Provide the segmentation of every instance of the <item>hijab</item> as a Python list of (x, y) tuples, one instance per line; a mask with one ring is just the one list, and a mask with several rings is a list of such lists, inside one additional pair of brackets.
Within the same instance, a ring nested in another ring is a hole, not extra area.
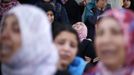
[(22, 45), (20, 49), (12, 56), (8, 63), (2, 63), (2, 71), (3, 75), (52, 75), (55, 73), (56, 69), (56, 67), (58, 59), (58, 53), (54, 45), (53, 45), (51, 33), (51, 26), (48, 20), (46, 15), (45, 15), (43, 11), (36, 7), (29, 5), (20, 5), (10, 10), (7, 14), (14, 14), (17, 18), (18, 19), (21, 32), (22, 41)]
[(87, 38), (87, 30), (88, 30), (86, 26), (83, 22), (78, 22), (72, 26), (77, 32), (79, 36), (81, 42), (85, 39)]
[(123, 32), (123, 35), (125, 43), (126, 55), (124, 65), (123, 67), (113, 72), (112, 70), (112, 72), (107, 69), (106, 68), (102, 61), (101, 60), (97, 66), (95, 73), (95, 75), (97, 74), (102, 75), (134, 75), (131, 73), (134, 73), (134, 55), (133, 57), (134, 51), (134, 13), (132, 11), (123, 9), (117, 10), (119, 9), (113, 9), (111, 10), (110, 10), (104, 13), (101, 17), (102, 18), (107, 17), (111, 17), (115, 19), (119, 24)]
[(6, 3), (4, 3), (0, 2), (0, 16), (2, 16), (2, 15), (13, 7), (19, 4), (20, 3), (16, 0), (11, 0), (10, 2)]

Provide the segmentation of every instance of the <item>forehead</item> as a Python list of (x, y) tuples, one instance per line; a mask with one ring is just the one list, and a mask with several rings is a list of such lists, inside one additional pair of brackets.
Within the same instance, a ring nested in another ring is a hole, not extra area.
[(120, 27), (119, 22), (116, 20), (112, 18), (106, 17), (108, 18), (104, 18), (97, 24), (97, 28), (104, 28), (117, 27), (117, 28)]
[(9, 15), (5, 15), (2, 20), (1, 24), (9, 23), (13, 21), (17, 21), (17, 17), (13, 14), (7, 14)]
[[(63, 39), (61, 38), (66, 39), (68, 39), (77, 41), (77, 39), (76, 35), (70, 32), (66, 31), (63, 31), (55, 38), (59, 39)], [(71, 37), (68, 37), (69, 36)]]

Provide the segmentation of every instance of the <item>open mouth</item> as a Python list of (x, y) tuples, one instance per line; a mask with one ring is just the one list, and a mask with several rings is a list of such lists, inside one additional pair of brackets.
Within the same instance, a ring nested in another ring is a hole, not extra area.
[(9, 44), (5, 43), (0, 43), (0, 53), (3, 55), (11, 53), (11, 46)]
[(60, 58), (64, 60), (65, 60), (69, 59), (71, 55), (69, 54), (71, 53), (64, 53), (64, 52), (60, 54)]
[(108, 57), (106, 56), (111, 57), (116, 56), (117, 52), (117, 50), (115, 49), (103, 49), (101, 52), (102, 55)]

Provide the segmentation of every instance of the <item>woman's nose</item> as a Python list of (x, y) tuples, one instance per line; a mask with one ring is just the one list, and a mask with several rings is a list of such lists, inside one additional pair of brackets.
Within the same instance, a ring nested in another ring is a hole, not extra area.
[(8, 30), (4, 30), (2, 31), (0, 36), (2, 40), (10, 38), (9, 37), (9, 31)]

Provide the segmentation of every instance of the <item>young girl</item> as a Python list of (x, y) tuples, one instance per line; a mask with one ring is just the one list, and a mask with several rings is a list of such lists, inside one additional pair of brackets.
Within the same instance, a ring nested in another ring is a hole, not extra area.
[[(60, 25), (58, 26), (57, 24), (57, 29), (56, 27), (53, 31), (53, 36), (54, 42), (59, 51), (60, 60), (59, 63), (58, 70), (60, 71), (64, 71), (64, 70), (68, 71), (71, 75), (82, 75), (86, 64), (85, 63), (83, 59), (79, 57), (76, 57), (77, 51), (78, 53), (79, 42), (79, 38), (76, 31), (72, 28), (68, 26), (64, 25)], [(65, 74), (60, 74), (63, 75)]]

